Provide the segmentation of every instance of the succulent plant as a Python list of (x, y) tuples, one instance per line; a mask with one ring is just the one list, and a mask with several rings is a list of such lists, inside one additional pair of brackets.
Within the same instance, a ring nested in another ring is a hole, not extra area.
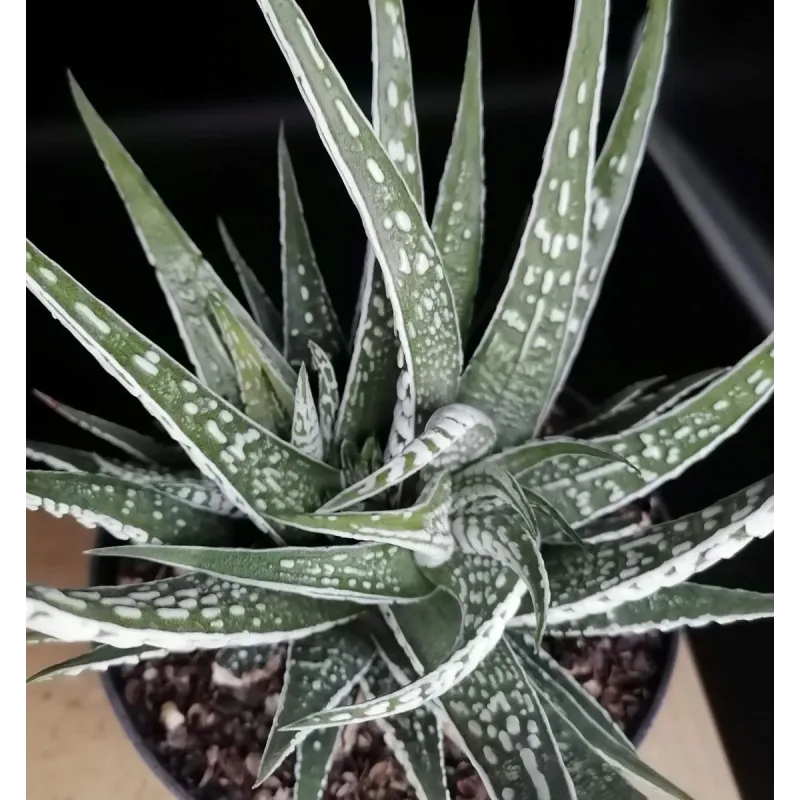
[[(673, 382), (642, 381), (622, 391), (562, 436), (545, 429), (585, 333), (632, 194), (664, 72), (671, 0), (652, 0), (622, 97), (602, 150), (596, 145), (610, 0), (577, 0), (565, 71), (531, 207), (505, 289), (470, 358), (464, 356), (475, 305), (485, 216), (480, 33), (477, 6), (473, 12), (457, 118), (432, 217), (426, 220), (410, 59), (401, 0), (371, 0), (374, 76), (371, 121), (360, 111), (295, 0), (260, 0), (260, 6), (363, 223), (368, 241), (361, 290), (349, 344), (335, 314), (313, 250), (285, 138), (279, 140), (282, 311), (270, 301), (223, 226), (221, 232), (251, 312), (225, 286), (74, 82), (72, 88), (80, 113), (129, 213), (186, 346), (193, 373), (137, 331), (35, 246), (27, 244), (27, 287), (154, 417), (175, 443), (171, 445), (43, 397), (57, 412), (120, 449), (129, 460), (29, 441), (27, 456), (48, 468), (27, 471), (27, 507), (99, 527), (126, 543), (95, 552), (170, 565), (176, 576), (143, 584), (65, 589), (27, 585), (27, 640), (86, 641), (95, 649), (33, 675), (34, 680), (206, 648), (223, 648), (231, 663), (258, 662), (271, 647), (288, 641), (285, 686), (259, 770), (259, 784), (295, 749), (298, 785), (312, 797), (322, 789), (341, 726), (368, 719), (380, 725), (421, 799), (446, 797), (442, 737), (446, 734), (467, 753), (493, 799), (642, 797), (634, 786), (685, 799), (686, 794), (648, 767), (598, 703), (540, 647), (543, 636), (613, 635), (772, 616), (773, 596), (686, 583), (694, 575), (773, 531), (773, 481), (769, 477), (697, 513), (644, 527), (620, 513), (684, 471), (735, 433), (773, 394), (773, 335), (734, 366)], [(347, 373), (335, 368), (349, 348)]]

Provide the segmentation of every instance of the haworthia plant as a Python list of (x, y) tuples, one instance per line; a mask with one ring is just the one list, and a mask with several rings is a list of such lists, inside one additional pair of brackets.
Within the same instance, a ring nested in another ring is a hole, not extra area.
[(610, 0), (576, 0), (564, 77), (531, 206), (503, 296), (466, 369), (463, 344), (472, 328), (484, 227), (483, 95), (479, 8), (472, 8), (457, 116), (429, 221), (420, 155), (425, 142), (416, 120), (410, 37), (401, 0), (370, 1), (373, 65), (371, 122), (361, 111), (296, 0), (258, 0), (261, 9), (364, 226), (367, 248), (349, 353), (323, 279), (330, 257), (317, 260), (283, 133), (279, 139), (282, 314), (220, 223), (220, 233), (253, 316), (220, 279), (73, 81), (78, 108), (134, 223), (186, 346), (193, 373), (142, 335), (30, 242), (26, 254), (28, 288), (175, 441), (168, 445), (107, 420), (59, 405), (55, 410), (133, 458), (129, 461), (48, 443), (27, 442), (27, 507), (105, 529), (123, 542), (99, 552), (155, 562), (175, 575), (141, 584), (64, 589), (27, 585), (26, 641), (85, 642), (95, 649), (37, 672), (31, 681), (203, 649), (218, 649), (210, 678), (219, 685), (242, 686), (287, 653), (283, 689), (255, 782), (260, 785), (296, 749), (296, 795), (318, 799), (341, 753), (342, 727), (366, 719), (375, 721), (420, 800), (446, 799), (445, 738), (466, 753), (491, 800), (641, 798), (640, 790), (683, 799), (687, 794), (643, 763), (599, 703), (540, 649), (542, 636), (626, 635), (773, 616), (774, 596), (690, 583), (696, 574), (773, 531), (773, 480), (768, 477), (703, 510), (652, 524), (650, 494), (727, 441), (774, 396), (774, 340), (771, 334), (733, 366), (680, 378), (637, 381), (555, 436), (542, 434), (583, 338), (631, 199), (665, 69), (672, 2), (650, 0), (641, 40), (608, 135), (597, 155), (598, 106), (604, 76)]

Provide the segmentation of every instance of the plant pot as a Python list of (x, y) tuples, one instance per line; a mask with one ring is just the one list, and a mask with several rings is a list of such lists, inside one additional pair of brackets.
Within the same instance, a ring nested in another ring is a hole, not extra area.
[[(115, 714), (131, 742), (146, 764), (173, 796), (179, 800), (192, 800), (195, 796), (170, 770), (156, 751), (133, 713), (125, 695), (126, 680), (121, 670), (114, 668), (102, 674), (101, 681)], [(637, 746), (643, 741), (662, 705), (672, 677), (679, 639), (676, 632), (660, 636), (659, 661), (655, 678), (651, 677), (648, 682), (653, 688), (648, 704), (640, 713), (640, 717), (635, 727), (627, 733), (633, 744)], [(93, 585), (107, 585), (117, 583), (119, 559), (94, 557), (91, 562), (89, 582)], [(100, 531), (96, 546), (102, 547), (116, 542), (108, 533)], [(215, 800), (225, 800), (229, 797), (242, 797), (238, 789), (236, 794), (227, 795), (215, 794)]]

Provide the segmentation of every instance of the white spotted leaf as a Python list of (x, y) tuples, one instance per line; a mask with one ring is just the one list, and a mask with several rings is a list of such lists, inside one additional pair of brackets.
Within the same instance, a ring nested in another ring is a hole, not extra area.
[(677, 800), (692, 800), (689, 796), (638, 758), (635, 750), (597, 702), (564, 670), (549, 656), (541, 650), (538, 654), (531, 652), (524, 637), (515, 635), (511, 639), (516, 653), (542, 698), (547, 702), (549, 715), (558, 714), (572, 729), (596, 754), (621, 773), (626, 780), (634, 782), (637, 788), (643, 784)]
[(227, 254), (237, 273), (246, 299), (251, 311), (253, 318), (276, 347), (281, 351), (283, 346), (283, 321), (280, 313), (264, 289), (253, 270), (244, 259), (221, 218), (217, 222), (220, 235)]
[(364, 544), (356, 546), (309, 547), (284, 547), (265, 550), (223, 547), (138, 545), (102, 548), (93, 552), (101, 556), (126, 556), (204, 573), (224, 581), (233, 581), (243, 585), (323, 599), (355, 601), (360, 603), (407, 602), (429, 595), (435, 589), (415, 564), (413, 554), (394, 545), (378, 544)]
[[(369, 720), (411, 711), (441, 695), (473, 671), (500, 640), (505, 626), (515, 613), (525, 592), (525, 585), (516, 579), (512, 572), (491, 559), (457, 553), (442, 566), (422, 569), (427, 578), (457, 600), (462, 613), (457, 617), (458, 631), (452, 630), (445, 641), (454, 641), (457, 647), (435, 667), (396, 691), (351, 706), (309, 715), (284, 726), (291, 729), (329, 727), (360, 720)], [(422, 636), (428, 641), (437, 634), (437, 625), (428, 624), (430, 615), (438, 616), (442, 605), (441, 598), (434, 594), (428, 598), (410, 605), (381, 609), (393, 617), (408, 640), (401, 643), (409, 656), (419, 648), (416, 638)], [(413, 617), (415, 630), (409, 634), (409, 622)], [(440, 640), (436, 645), (443, 653), (442, 644)]]
[(55, 517), (70, 516), (88, 528), (101, 527), (116, 538), (140, 543), (151, 542), (223, 544), (230, 541), (231, 532), (218, 515), (199, 509), (150, 485), (143, 486), (120, 478), (71, 472), (28, 470), (26, 474), (26, 502), (29, 510), (41, 510)]
[(336, 418), (339, 409), (340, 399), (338, 384), (334, 367), (327, 353), (314, 342), (309, 341), (308, 345), (311, 356), (312, 364), (318, 379), (318, 399), (317, 404), (322, 442), (324, 460), (329, 462), (333, 452)]
[(637, 400), (646, 395), (649, 391), (663, 382), (663, 376), (653, 377), (636, 381), (632, 384), (623, 388), (594, 408), (590, 412), (585, 420), (567, 429), (566, 435), (573, 437), (578, 433), (582, 434), (581, 438), (587, 438), (586, 431), (602, 425), (619, 414), (631, 408)]
[[(554, 625), (610, 610), (624, 603), (639, 600), (663, 588), (680, 584), (723, 559), (730, 558), (755, 539), (770, 535), (774, 528), (773, 477), (752, 485), (701, 511), (657, 525), (619, 541), (590, 545), (586, 549), (555, 547), (547, 550), (545, 558), (552, 594), (552, 603), (548, 616), (548, 625)], [(513, 624), (531, 624), (536, 622), (520, 615)]]
[(583, 800), (648, 800), (645, 796), (626, 781), (619, 772), (598, 756), (564, 719), (559, 714), (547, 696), (540, 694), (541, 704), (565, 765), (574, 785), (577, 797)]
[[(449, 800), (445, 770), (442, 726), (435, 713), (423, 705), (410, 712), (377, 719), (375, 723), (383, 734), (384, 742), (405, 771), (408, 782), (414, 789), (419, 800)], [(390, 693), (398, 688), (398, 684), (388, 667), (381, 660), (376, 660), (361, 682), (362, 690), (368, 699)]]
[(430, 228), (406, 183), (321, 46), (302, 11), (294, 0), (260, 0), (260, 5), (317, 126), (318, 131), (357, 208), (383, 274), (402, 357), (401, 376), (406, 375), (395, 411), (394, 436), (405, 442), (412, 440), (418, 419), (424, 423), (435, 410), (454, 401), (462, 364), (461, 342), (453, 298)]
[(105, 671), (113, 667), (136, 664), (144, 660), (163, 658), (168, 654), (168, 650), (144, 646), (125, 648), (118, 648), (108, 645), (100, 645), (95, 647), (90, 651), (54, 664), (40, 670), (26, 679), (26, 684), (31, 684), (64, 676), (75, 676), (87, 671)]
[(288, 514), (272, 517), (273, 522), (296, 529), (341, 538), (388, 543), (421, 553), (435, 560), (446, 560), (453, 551), (454, 543), (450, 530), (449, 516), (451, 491), (451, 479), (447, 473), (439, 473), (424, 486), (416, 503), (406, 508), (376, 511), (348, 511), (333, 513), (301, 514)]
[(286, 357), (294, 367), (308, 360), (308, 342), (313, 341), (334, 357), (344, 349), (344, 338), (314, 253), (284, 132), (282, 126), (279, 132), (278, 155), (280, 218), (281, 266), (283, 286), (283, 338)]
[(274, 672), (282, 667), (285, 654), (285, 646), (281, 644), (266, 645), (243, 647), (223, 647), (215, 654), (212, 666), (212, 684), (219, 686), (225, 685), (235, 688), (247, 685), (264, 677), (264, 671)]
[(157, 478), (147, 481), (146, 485), (177, 499), (194, 508), (222, 516), (243, 517), (242, 513), (234, 505), (219, 489), (213, 482), (199, 477), (177, 479), (171, 478)]
[(175, 498), (195, 508), (224, 516), (239, 517), (243, 515), (213, 482), (200, 476), (194, 469), (174, 472), (156, 466), (148, 467), (136, 463), (122, 462), (117, 459), (107, 459), (97, 454), (59, 445), (28, 441), (26, 445), (26, 458), (61, 472), (82, 473), (99, 476), (107, 476), (141, 486), (147, 486)]
[[(580, 435), (580, 438), (591, 438), (628, 429), (662, 414), (689, 396), (706, 386), (712, 380), (723, 374), (726, 370), (713, 369), (700, 372), (648, 391), (632, 392), (637, 384), (627, 389), (632, 393), (616, 405), (613, 398), (604, 404), (605, 414), (601, 411), (590, 419), (570, 429), (566, 435), (573, 436)], [(647, 388), (651, 381), (640, 381), (638, 386)], [(618, 396), (622, 398), (622, 391)]]
[(139, 432), (89, 413), (68, 406), (41, 392), (34, 390), (34, 395), (59, 415), (86, 431), (109, 443), (138, 460), (150, 464), (174, 463), (180, 461), (183, 454), (180, 449), (169, 443), (165, 444)]
[(451, 142), (440, 183), (431, 225), (434, 236), (442, 255), (444, 266), (455, 299), (462, 339), (466, 339), (468, 335), (479, 278), (483, 239), (485, 211), (485, 180), (483, 138), (483, 102), (481, 82), (481, 38), (477, 0), (473, 7), (462, 85), (456, 119)]
[(582, 441), (565, 437), (552, 437), (542, 440), (533, 440), (516, 448), (508, 449), (486, 458), (457, 475), (455, 481), (457, 491), (467, 501), (472, 500), (469, 487), (475, 478), (497, 471), (507, 472), (516, 478), (526, 475), (540, 465), (546, 465), (559, 459), (576, 458), (583, 458), (587, 460), (591, 457), (597, 461), (603, 461), (626, 467), (635, 475), (639, 472), (625, 457), (607, 447), (598, 445), (590, 441)]
[(310, 458), (317, 460), (322, 460), (324, 455), (324, 446), (319, 417), (312, 392), (305, 363), (301, 363), (299, 371), (297, 385), (295, 390), (294, 407), (291, 430), (291, 443), (297, 450)]
[(93, 641), (122, 648), (144, 645), (175, 651), (268, 644), (301, 638), (350, 620), (359, 613), (360, 606), (347, 602), (334, 602), (260, 589), (235, 583), (223, 587), (220, 581), (204, 575), (188, 574), (179, 577), (128, 585), (82, 589), (58, 589), (32, 584), (26, 586), (26, 624), (28, 628), (67, 641)]
[(210, 293), (208, 300), (209, 310), (220, 332), (235, 371), (241, 406), (246, 415), (270, 431), (282, 434), (287, 431), (293, 402), (293, 394), (287, 388), (268, 361), (264, 359), (256, 343), (237, 317), (226, 305), (222, 297), (216, 293)]
[[(550, 397), (551, 405), (555, 400), (580, 348), (616, 245), (645, 153), (651, 125), (657, 105), (665, 66), (671, 17), (671, 0), (650, 0), (642, 37), (616, 114), (594, 169), (591, 198), (591, 218), (585, 252), (585, 267), (577, 274), (574, 286), (574, 302), (570, 311), (566, 329), (566, 342), (561, 354), (560, 375)], [(539, 420), (544, 423), (549, 406)]]
[(292, 796), (293, 800), (321, 800), (328, 781), (329, 774), (337, 755), (337, 747), (342, 731), (335, 729), (325, 729), (318, 731), (313, 731), (297, 746), (294, 772), (295, 780)]
[(525, 488), (529, 487), (545, 496), (576, 529), (587, 522), (623, 507), (652, 492), (667, 481), (674, 479), (733, 435), (771, 398), (774, 390), (774, 338), (772, 334), (739, 362), (698, 393), (661, 414), (624, 431), (590, 440), (587, 445), (598, 447), (626, 459), (625, 463), (605, 463), (590, 455), (575, 464), (574, 456), (558, 457), (531, 467), (526, 460), (529, 449), (537, 447), (537, 443), (520, 446), (486, 460), (512, 473)]
[(97, 114), (75, 81), (70, 77), (70, 86), (79, 111), (97, 149), (124, 203), (149, 262), (153, 267), (185, 346), (199, 378), (214, 391), (227, 399), (236, 397), (236, 385), (233, 367), (207, 313), (206, 302), (209, 291), (216, 291), (224, 297), (227, 304), (258, 341), (264, 355), (274, 366), (286, 386), (293, 386), (294, 374), (280, 353), (227, 288), (158, 196), (141, 171), (113, 133)]
[(282, 729), (284, 719), (290, 719), (323, 709), (334, 708), (349, 695), (369, 667), (374, 656), (374, 646), (353, 624), (337, 630), (319, 634), (291, 644), (287, 656), (283, 688), (260, 764), (255, 786), (262, 784), (293, 750), (310, 734), (311, 730), (289, 731)]
[(408, 479), (430, 464), (435, 464), (441, 468), (454, 468), (479, 456), (493, 439), (494, 429), (490, 419), (481, 412), (460, 404), (442, 407), (432, 415), (423, 433), (406, 446), (404, 450), (379, 469), (341, 492), (321, 507), (320, 511), (337, 511), (364, 501)]
[(469, 487), (477, 498), (489, 498), (495, 501), (494, 508), (471, 511), (469, 506), (453, 519), (453, 535), (463, 551), (490, 557), (507, 566), (524, 582), (533, 608), (530, 618), (536, 620), (534, 637), (540, 642), (544, 632), (547, 610), (550, 605), (550, 588), (545, 564), (540, 548), (540, 533), (536, 516), (521, 488), (507, 473), (492, 472), (480, 476), (480, 482)]
[(184, 449), (200, 471), (211, 480), (262, 530), (271, 532), (263, 516), (263, 511), (303, 510), (318, 507), (326, 495), (340, 486), (339, 472), (305, 456), (248, 418), (222, 398), (198, 383), (192, 375), (166, 353), (136, 331), (106, 305), (93, 296), (58, 265), (28, 243), (27, 248), (27, 286), (47, 308), (77, 338), (105, 369), (123, 384), (165, 428)]
[[(26, 440), (26, 459), (45, 465), (52, 469), (74, 472), (84, 472), (94, 474), (116, 474), (116, 469), (125, 470), (129, 468), (111, 459), (107, 459), (95, 453), (57, 444)], [(139, 475), (139, 471), (131, 468), (130, 473), (131, 477)], [(160, 473), (153, 471), (153, 475), (161, 477)]]
[(575, 5), (574, 18), (565, 70), (528, 220), (504, 291), (486, 331), (460, 382), (459, 399), (491, 414), (497, 426), (500, 445), (517, 445), (539, 429), (553, 392), (560, 381), (560, 369), (574, 297), (574, 287), (586, 269), (586, 245), (591, 208), (590, 193), (595, 156), (598, 114), (605, 58), (609, 0), (578, 0)]
[(467, 755), (481, 778), (491, 800), (506, 800), (510, 798), (557, 798), (565, 800), (577, 800), (573, 785), (555, 741), (535, 685), (525, 673), (505, 639), (501, 640), (474, 672), (438, 700), (453, 727), (455, 741)]
[(665, 587), (643, 598), (623, 603), (605, 612), (586, 616), (576, 620), (548, 628), (548, 635), (573, 637), (618, 636), (638, 635), (650, 631), (668, 632), (685, 627), (699, 627), (711, 624), (729, 624), (740, 621), (774, 617), (774, 594), (686, 583), (679, 585)]
[[(354, 324), (351, 360), (344, 389), (340, 417), (337, 424), (337, 439), (348, 438), (359, 444), (365, 437), (380, 431), (392, 410), (396, 395), (398, 342), (395, 335), (392, 309), (383, 275), (377, 263), (372, 243), (368, 242)], [(370, 0), (373, 75), (371, 107), (372, 129), (406, 182), (409, 192), (424, 210), (424, 200), (410, 54), (405, 26), (405, 14), (402, 0)]]

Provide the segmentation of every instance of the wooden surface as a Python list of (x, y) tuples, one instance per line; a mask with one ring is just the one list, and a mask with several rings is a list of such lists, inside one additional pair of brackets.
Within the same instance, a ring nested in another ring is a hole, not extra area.
[[(96, 675), (83, 675), (30, 686), (27, 690), (27, 797), (42, 800), (135, 800), (171, 800), (170, 796), (138, 757), (113, 714)], [(688, 646), (684, 639), (681, 644), (674, 675), (664, 704), (640, 751), (644, 759), (697, 800), (740, 800)], [(92, 546), (93, 533), (67, 520), (55, 520), (41, 513), (28, 514), (27, 579), (64, 587), (85, 585), (88, 559), (80, 554)], [(27, 675), (54, 661), (82, 652), (83, 645), (57, 644), (27, 647)]]

